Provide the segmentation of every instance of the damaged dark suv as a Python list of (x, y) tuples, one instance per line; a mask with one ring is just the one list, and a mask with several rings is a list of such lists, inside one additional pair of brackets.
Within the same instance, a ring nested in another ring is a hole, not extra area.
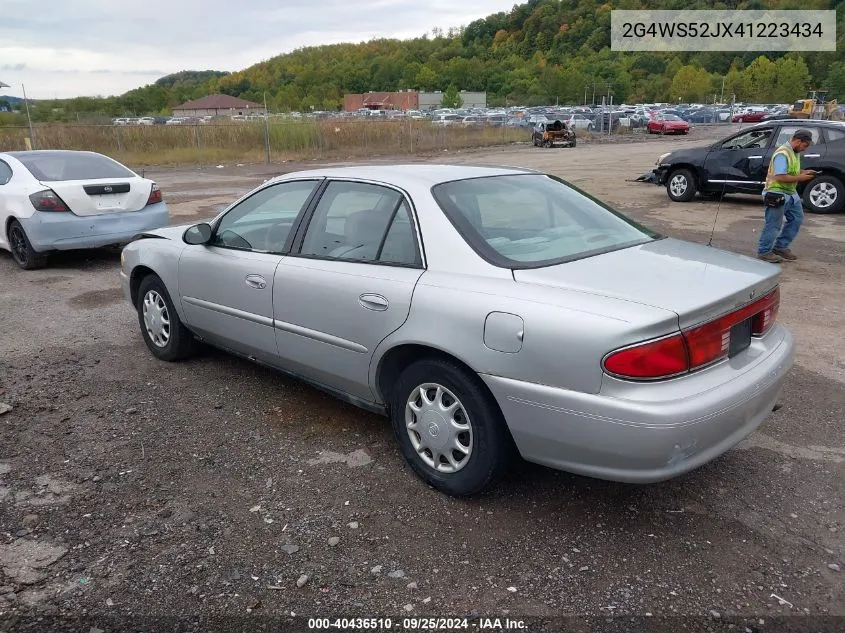
[(665, 154), (658, 159), (654, 175), (657, 183), (666, 186), (668, 195), (673, 201), (688, 202), (698, 194), (704, 197), (717, 197), (722, 194), (733, 193), (762, 194), (770, 159), (775, 149), (788, 141), (796, 130), (803, 128), (810, 130), (813, 136), (813, 144), (801, 156), (802, 168), (822, 171), (818, 177), (800, 185), (798, 191), (808, 212), (821, 213), (839, 213), (845, 208), (845, 122), (791, 119), (770, 121), (745, 127), (738, 132), (707, 147), (679, 150)]

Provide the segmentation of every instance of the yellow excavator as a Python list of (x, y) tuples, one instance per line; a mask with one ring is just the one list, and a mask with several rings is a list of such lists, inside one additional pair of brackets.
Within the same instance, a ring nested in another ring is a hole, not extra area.
[(843, 120), (843, 116), (839, 109), (838, 101), (834, 99), (828, 100), (828, 91), (824, 90), (815, 90), (807, 92), (807, 98), (798, 100), (793, 104), (788, 113), (791, 118), (802, 119), (839, 120)]

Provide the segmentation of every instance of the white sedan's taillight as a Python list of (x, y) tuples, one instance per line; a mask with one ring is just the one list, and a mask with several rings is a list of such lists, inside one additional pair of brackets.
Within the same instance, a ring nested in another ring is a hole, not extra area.
[(147, 206), (153, 204), (159, 203), (163, 201), (162, 193), (160, 189), (156, 183), (152, 183), (151, 191), (146, 204)]
[(29, 196), (31, 202), (37, 211), (48, 212), (69, 212), (70, 210), (61, 198), (54, 192), (50, 189), (45, 189)]

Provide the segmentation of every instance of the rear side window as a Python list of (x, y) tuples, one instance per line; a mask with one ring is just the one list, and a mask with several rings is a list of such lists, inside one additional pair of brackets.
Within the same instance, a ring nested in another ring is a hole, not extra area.
[(0, 160), (0, 186), (6, 184), (10, 181), (12, 174), (11, 168), (4, 162)]
[(841, 141), (841, 140), (845, 139), (845, 131), (839, 130), (830, 129), (826, 129), (826, 136), (829, 143)]
[(51, 182), (60, 181), (123, 178), (133, 178), (135, 174), (120, 164), (102, 155), (96, 154), (68, 152), (53, 152), (35, 153), (21, 153), (15, 156), (33, 175), (37, 180)]
[(809, 129), (812, 136), (812, 144), (816, 145), (820, 143), (824, 143), (824, 140), (821, 138), (820, 129), (815, 127), (804, 128), (797, 126), (787, 126), (781, 127), (776, 141), (776, 145), (779, 146), (786, 143), (791, 139), (793, 134), (800, 129)]

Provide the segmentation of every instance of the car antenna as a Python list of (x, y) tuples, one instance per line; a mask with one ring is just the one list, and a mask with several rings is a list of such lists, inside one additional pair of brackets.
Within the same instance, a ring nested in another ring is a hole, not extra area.
[[(717, 223), (722, 201), (726, 191), (727, 182), (723, 182), (723, 187), (717, 204), (717, 208), (711, 233), (708, 241), (707, 246), (712, 246), (712, 243)], [(743, 122), (741, 122), (739, 131), (741, 131), (743, 126)]]

